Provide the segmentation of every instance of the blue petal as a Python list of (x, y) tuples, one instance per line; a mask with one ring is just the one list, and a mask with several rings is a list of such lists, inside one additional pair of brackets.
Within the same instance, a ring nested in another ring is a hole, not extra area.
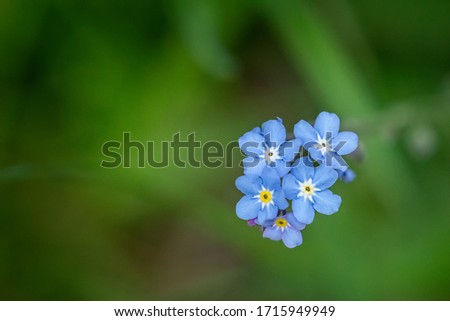
[(245, 175), (237, 178), (235, 183), (237, 188), (243, 193), (246, 194), (252, 195), (256, 195), (258, 194), (261, 187), (261, 181), (259, 177), (255, 175)]
[(271, 220), (275, 218), (276, 217), (278, 213), (278, 209), (277, 207), (272, 205), (269, 205), (264, 208), (265, 209), (260, 209), (257, 215), (257, 220), (258, 224), (263, 225), (264, 225), (267, 220)]
[(275, 190), (280, 188), (280, 177), (277, 172), (274, 168), (268, 167), (266, 166), (262, 172), (261, 176), (262, 180), (262, 183), (264, 187), (270, 190)]
[(244, 152), (245, 155), (253, 157), (257, 157), (260, 155), (264, 154), (265, 150), (264, 143), (264, 138), (263, 136), (252, 131), (246, 133), (238, 139), (240, 149)]
[(302, 223), (299, 222), (292, 213), (289, 213), (284, 216), (285, 218), (291, 226), (295, 229), (299, 231), (304, 229), (306, 226), (306, 224)]
[(274, 241), (278, 241), (281, 240), (281, 235), (282, 233), (280, 229), (277, 229), (273, 227), (267, 227), (264, 231), (263, 233), (263, 237), (266, 238), (270, 239)]
[(313, 222), (314, 216), (314, 210), (312, 205), (310, 201), (309, 200), (305, 200), (302, 198), (300, 199), (294, 199), (292, 203), (293, 213), (296, 219), (300, 222), (305, 224), (309, 224)]
[(284, 177), (290, 171), (291, 167), (283, 160), (278, 160), (274, 163), (271, 163), (275, 165), (274, 166), (273, 168), (275, 168), (277, 172), (280, 177)]
[(260, 127), (255, 127), (251, 132), (261, 135), (261, 131)]
[(335, 137), (338, 133), (339, 129), (340, 121), (337, 115), (333, 113), (323, 112), (321, 112), (316, 119), (314, 126), (314, 127), (318, 132), (319, 133), (321, 138), (330, 138)]
[(272, 220), (264, 220), (266, 221), (262, 224), (260, 225), (263, 227), (272, 227), (274, 225), (275, 219), (270, 219)]
[(286, 141), (286, 131), (284, 126), (280, 120), (270, 120), (262, 124), (262, 133), (264, 137), (266, 143), (270, 146), (278, 146), (282, 144)]
[(257, 217), (259, 212), (261, 208), (261, 204), (255, 199), (248, 195), (244, 195), (237, 204), (236, 207), (236, 212), (238, 217), (242, 219), (247, 220), (252, 219)]
[(294, 127), (294, 136), (297, 138), (302, 140), (303, 145), (309, 145), (315, 143), (317, 140), (317, 131), (307, 122), (303, 120), (300, 120)]
[(324, 190), (324, 191), (317, 192), (313, 197), (314, 201), (314, 208), (317, 212), (328, 215), (336, 213), (339, 209), (342, 200), (340, 196), (332, 193), (332, 192), (328, 190)]
[(291, 173), (292, 174), (301, 182), (303, 182), (308, 179), (313, 177), (314, 173), (314, 166), (310, 159), (307, 157), (301, 157), (297, 161), (296, 160), (292, 166)]
[(315, 173), (313, 178), (313, 182), (317, 188), (324, 190), (330, 187), (337, 181), (338, 177), (338, 173), (331, 167), (327, 167), (326, 164), (321, 165), (315, 169)]
[(355, 133), (351, 132), (343, 131), (344, 132), (340, 132), (337, 136), (333, 138), (332, 143), (332, 149), (340, 155), (346, 155), (355, 151), (358, 146), (358, 137)]
[(267, 166), (265, 161), (263, 160), (265, 159), (258, 158), (248, 157), (243, 160), (244, 172), (245, 175), (252, 175), (261, 176), (261, 175), (263, 171)]
[(321, 151), (314, 145), (307, 149), (309, 154), (312, 159), (320, 163), (322, 163), (323, 162), (325, 158)]
[[(334, 152), (330, 151), (331, 152), (327, 152), (323, 155), (321, 155), (322, 159), (317, 161), (321, 164), (325, 165), (327, 167), (343, 171), (347, 170), (348, 166), (348, 165), (342, 156)], [(312, 149), (310, 149), (310, 155), (314, 155), (311, 153)]]
[(283, 179), (282, 185), (284, 193), (287, 199), (291, 200), (297, 198), (297, 196), (299, 192), (299, 188), (298, 181), (292, 174), (287, 174)]
[(298, 153), (302, 143), (301, 139), (297, 138), (286, 142), (280, 147), (279, 152), (280, 157), (281, 157), (288, 162), (293, 161), (295, 157)]
[(275, 191), (273, 196), (274, 202), (277, 207), (282, 210), (285, 210), (289, 205), (285, 197), (284, 193), (282, 189)]
[(326, 156), (327, 159), (324, 161), (328, 164), (332, 163), (331, 164), (331, 167), (337, 170), (345, 171), (348, 169), (348, 165), (344, 159), (339, 155), (335, 153), (327, 153)]
[(283, 231), (282, 235), (282, 239), (285, 246), (289, 248), (293, 248), (302, 244), (303, 241), (301, 232), (289, 227)]

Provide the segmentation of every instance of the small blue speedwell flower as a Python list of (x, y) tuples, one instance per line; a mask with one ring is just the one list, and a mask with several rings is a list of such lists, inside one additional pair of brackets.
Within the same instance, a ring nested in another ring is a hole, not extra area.
[(355, 133), (346, 131), (339, 132), (340, 121), (337, 115), (333, 113), (321, 112), (316, 119), (314, 127), (304, 120), (300, 120), (294, 127), (294, 134), (296, 138), (300, 138), (310, 155), (314, 160), (332, 167), (339, 170), (344, 171), (349, 167), (341, 156), (351, 153), (358, 147), (358, 137)]
[(308, 224), (312, 223), (314, 218), (314, 210), (320, 213), (329, 215), (337, 212), (341, 203), (341, 197), (332, 193), (328, 188), (332, 186), (338, 178), (338, 173), (324, 164), (314, 167), (311, 161), (307, 157), (302, 157), (294, 164), (290, 174), (285, 177), (283, 181), (283, 189), (287, 198), (292, 201), (293, 212), (296, 219), (303, 223)]
[(246, 133), (239, 138), (239, 146), (244, 153), (248, 157), (243, 160), (244, 168), (244, 174), (255, 175), (260, 176), (265, 167), (274, 167), (281, 178), (289, 172), (289, 163), (293, 160), (301, 145), (301, 140), (297, 138), (286, 142), (286, 131), (281, 119), (279, 118), (276, 120), (270, 120), (262, 124), (261, 128), (257, 127), (251, 131)]
[(260, 177), (255, 175), (246, 175), (239, 177), (236, 181), (236, 186), (241, 192), (245, 194), (237, 204), (236, 207), (236, 212), (239, 218), (246, 220), (251, 220), (256, 218), (256, 222), (261, 226), (267, 220), (274, 219), (277, 215), (279, 210), (284, 210), (288, 207), (288, 203), (285, 197), (280, 184), (280, 178), (275, 169), (271, 168), (265, 168)]
[(291, 248), (301, 245), (303, 241), (301, 231), (305, 228), (306, 224), (301, 223), (296, 220), (292, 213), (288, 213), (288, 214), (278, 217), (265, 223), (266, 228), (265, 228), (263, 233), (263, 237), (276, 241), (282, 240), (286, 247)]
[[(358, 144), (358, 136), (351, 132), (339, 132), (339, 118), (335, 114), (323, 112), (317, 117), (314, 127), (302, 120), (297, 123), (294, 128), (295, 139), (286, 142), (286, 131), (281, 119), (267, 121), (258, 127), (244, 134), (239, 140), (239, 146), (247, 157), (243, 160), (244, 168), (244, 176), (239, 177), (236, 181), (236, 186), (244, 195), (236, 205), (236, 212), (238, 217), (247, 221), (248, 226), (258, 226), (263, 232), (263, 237), (276, 241), (282, 240), (286, 247), (293, 248), (302, 244), (303, 240), (301, 232), (307, 224), (312, 224), (316, 212), (328, 215), (336, 213), (339, 209), (342, 201), (340, 196), (333, 194), (329, 189), (339, 178), (346, 182), (352, 181), (356, 176), (341, 157), (354, 151)], [(289, 204), (286, 199), (291, 200), (292, 212), (285, 214)], [(301, 146), (305, 157), (296, 158)]]

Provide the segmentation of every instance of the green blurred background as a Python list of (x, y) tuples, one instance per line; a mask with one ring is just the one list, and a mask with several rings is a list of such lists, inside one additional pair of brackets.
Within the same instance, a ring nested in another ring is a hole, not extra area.
[[(198, 0), (128, 1), (0, 0), (0, 300), (173, 300), (450, 300), (450, 107), (450, 1), (393, 0), (388, 2), (363, 0), (273, 1), (202, 1)], [(183, 139), (194, 130), (199, 141), (215, 140), (226, 144), (264, 121), (280, 116), (289, 130), (300, 119), (313, 120), (321, 110), (339, 113), (342, 128), (359, 133), (362, 152), (349, 160), (358, 177), (351, 185), (339, 182), (332, 189), (344, 199), (338, 215), (320, 216), (303, 232), (304, 244), (293, 250), (261, 237), (260, 232), (235, 216), (235, 205), (241, 196), (233, 184), (242, 171), (237, 150), (233, 168), (137, 168), (135, 154), (131, 169), (100, 169), (102, 143), (121, 139), (123, 132), (130, 132), (136, 141), (167, 141), (179, 130)]]

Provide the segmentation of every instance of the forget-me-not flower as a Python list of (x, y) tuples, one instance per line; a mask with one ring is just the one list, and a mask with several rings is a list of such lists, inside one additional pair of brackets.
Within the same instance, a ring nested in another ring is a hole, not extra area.
[(286, 198), (292, 200), (292, 207), (295, 218), (302, 223), (309, 224), (313, 222), (314, 216), (314, 210), (320, 213), (329, 215), (337, 212), (341, 203), (341, 197), (332, 193), (328, 188), (332, 186), (338, 178), (338, 173), (333, 169), (323, 164), (315, 168), (308, 157), (302, 157), (295, 162), (291, 171), (283, 180), (283, 188)]
[(251, 220), (256, 218), (256, 222), (261, 225), (267, 220), (273, 219), (277, 216), (279, 208), (281, 210), (288, 208), (288, 203), (282, 190), (280, 177), (274, 168), (266, 167), (260, 176), (254, 175), (245, 175), (237, 178), (236, 182), (236, 186), (241, 192), (245, 194), (236, 205), (236, 212), (238, 217), (244, 220)]
[(349, 167), (341, 156), (346, 155), (354, 151), (358, 145), (358, 137), (355, 133), (347, 131), (339, 132), (340, 121), (337, 115), (333, 113), (321, 112), (316, 119), (314, 127), (304, 120), (300, 120), (294, 127), (294, 134), (296, 138), (300, 138), (303, 142), (304, 146), (308, 151), (310, 155), (314, 160), (340, 170), (344, 171)]
[(306, 224), (301, 223), (296, 220), (292, 213), (287, 213), (286, 215), (278, 217), (272, 220), (268, 221), (264, 224), (266, 227), (263, 233), (263, 237), (276, 241), (282, 240), (286, 247), (291, 248), (301, 245), (303, 240), (302, 235), (300, 231), (305, 228)]
[(297, 138), (286, 142), (286, 130), (280, 118), (276, 120), (270, 120), (262, 124), (261, 128), (258, 127), (240, 137), (239, 140), (239, 146), (244, 153), (248, 156), (243, 160), (244, 168), (244, 174), (260, 176), (266, 167), (272, 167), (276, 169), (281, 178), (288, 173), (290, 169), (287, 163), (293, 160), (301, 145), (301, 139)]

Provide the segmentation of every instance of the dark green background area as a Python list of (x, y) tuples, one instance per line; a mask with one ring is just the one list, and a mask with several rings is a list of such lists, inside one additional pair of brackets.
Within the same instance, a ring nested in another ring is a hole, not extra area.
[[(450, 3), (446, 0), (394, 0), (389, 2), (364, 0), (276, 1), (202, 1), (198, 0), (126, 1), (0, 0), (0, 299), (5, 300), (349, 300), (450, 300), (450, 108)], [(136, 152), (130, 169), (103, 169), (101, 147), (108, 140), (120, 140), (123, 132), (130, 132), (134, 140), (159, 142), (170, 140), (177, 131), (184, 138), (193, 131), (201, 142), (216, 141), (226, 144), (265, 121), (280, 116), (290, 132), (299, 119), (312, 120), (323, 110), (339, 114), (342, 128), (359, 133), (361, 152), (348, 158), (358, 177), (351, 185), (339, 182), (331, 189), (344, 199), (338, 215), (320, 215), (303, 231), (304, 245), (293, 250), (261, 237), (261, 232), (235, 217), (235, 205), (241, 196), (233, 182), (243, 172), (239, 165), (241, 154), (235, 153), (234, 168), (137, 168)]]

